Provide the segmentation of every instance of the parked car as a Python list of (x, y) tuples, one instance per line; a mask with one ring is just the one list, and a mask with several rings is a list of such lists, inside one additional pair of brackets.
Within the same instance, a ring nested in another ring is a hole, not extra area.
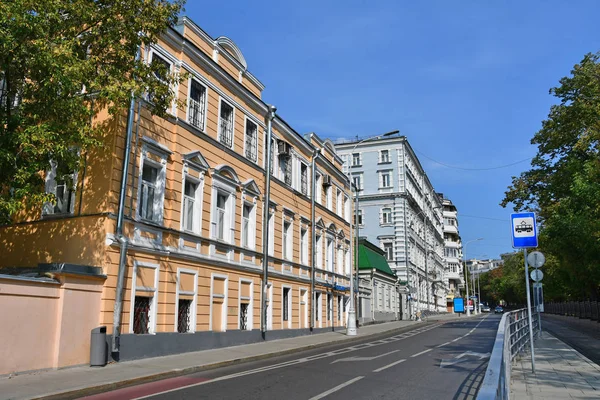
[(491, 312), (491, 310), (489, 306), (485, 305), (483, 305), (481, 310), (483, 311), (481, 312), (485, 312), (487, 313)]
[(495, 309), (495, 314), (498, 313), (504, 313), (504, 310), (502, 306), (496, 306)]

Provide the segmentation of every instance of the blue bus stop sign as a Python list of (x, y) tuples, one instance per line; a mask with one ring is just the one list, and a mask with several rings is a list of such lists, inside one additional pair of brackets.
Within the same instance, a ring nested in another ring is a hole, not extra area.
[(530, 212), (524, 213), (515, 213), (511, 214), (512, 239), (513, 243), (513, 248), (533, 248), (538, 247), (537, 230), (535, 214), (536, 213)]
[(464, 300), (461, 298), (454, 298), (453, 302), (454, 304), (454, 312), (457, 313), (463, 313), (465, 312), (464, 305)]

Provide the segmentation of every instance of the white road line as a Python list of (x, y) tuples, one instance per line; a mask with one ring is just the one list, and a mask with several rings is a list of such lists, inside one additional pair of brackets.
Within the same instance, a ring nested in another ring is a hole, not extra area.
[(461, 337), (460, 337), (453, 339), (452, 342), (455, 342), (461, 339)]
[(426, 353), (432, 351), (432, 349), (427, 349), (429, 350), (425, 350), (421, 352), (411, 355), (410, 357), (413, 358)]
[(406, 361), (406, 359), (402, 359), (397, 361), (380, 368), (373, 370), (373, 372), (379, 372), (391, 367), (392, 367), (401, 363), (405, 361)]
[(329, 390), (311, 398), (311, 399), (308, 400), (318, 400), (323, 398), (355, 382), (364, 378), (364, 376), (360, 376), (339, 385)]
[(435, 347), (438, 348), (439, 348), (447, 345), (451, 343), (452, 342), (446, 342), (442, 344), (441, 344)]

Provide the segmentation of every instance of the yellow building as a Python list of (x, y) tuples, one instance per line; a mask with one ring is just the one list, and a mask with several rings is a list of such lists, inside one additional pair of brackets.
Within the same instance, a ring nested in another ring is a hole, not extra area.
[[(185, 107), (174, 107), (166, 120), (150, 115), (143, 98), (136, 101), (131, 125), (125, 117), (114, 121), (103, 113), (96, 122), (106, 125), (104, 147), (85, 155), (85, 167), (73, 175), (77, 187), (71, 191), (63, 182), (60, 169), (53, 165), (46, 178), (46, 189), (57, 196), (58, 201), (26, 216), (13, 225), (0, 227), (1, 267), (37, 267), (43, 263), (58, 281), (70, 277), (87, 286), (80, 290), (89, 310), (74, 321), (57, 311), (56, 332), (76, 329), (82, 341), (79, 356), (60, 362), (56, 347), (53, 361), (16, 366), (16, 370), (47, 368), (86, 363), (89, 358), (89, 329), (101, 325), (111, 334), (115, 323), (120, 324), (120, 339), (111, 344), (121, 360), (176, 353), (284, 337), (345, 326), (351, 260), (351, 194), (346, 176), (341, 172), (342, 160), (337, 156), (332, 143), (313, 134), (301, 136), (261, 100), (262, 83), (250, 73), (240, 49), (227, 37), (212, 38), (188, 18), (183, 18), (155, 45), (141, 52), (148, 62), (163, 62), (172, 72), (189, 74), (189, 78), (174, 89)], [(263, 226), (266, 198), (267, 132), (270, 125), (273, 137), (268, 226)], [(132, 131), (123, 207), (119, 207), (128, 127)], [(114, 315), (120, 267), (123, 275), (122, 312)], [(124, 263), (120, 263), (119, 211), (123, 213)], [(268, 247), (268, 269), (263, 268), (263, 233)], [(16, 285), (7, 275), (0, 275), (0, 285)], [(0, 293), (0, 308), (7, 298)]]

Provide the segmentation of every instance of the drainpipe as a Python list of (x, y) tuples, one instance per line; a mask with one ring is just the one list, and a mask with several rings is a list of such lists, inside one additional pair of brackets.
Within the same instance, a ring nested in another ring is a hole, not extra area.
[(270, 197), (271, 167), (272, 122), (276, 114), (276, 107), (272, 105), (268, 105), (267, 124), (267, 143), (266, 156), (267, 160), (265, 168), (265, 172), (266, 176), (265, 181), (265, 191), (263, 211), (263, 241), (262, 245), (263, 251), (263, 269), (262, 292), (262, 306), (261, 329), (263, 339), (265, 339), (267, 328), (267, 313), (268, 301), (267, 294), (268, 272), (268, 261), (269, 229)]
[[(128, 114), (123, 167), (121, 180), (116, 231), (116, 236), (120, 246), (120, 252), (118, 273), (113, 316), (113, 331), (111, 345), (111, 351), (118, 354), (120, 347), (120, 334), (122, 318), (122, 308), (127, 250), (127, 239), (123, 234), (123, 223), (129, 165), (133, 127), (135, 100), (132, 92)], [(138, 47), (135, 58), (136, 62), (140, 57), (140, 48)]]
[[(134, 164), (137, 159), (137, 157), (139, 146), (139, 128), (141, 117), (141, 102), (138, 102), (137, 113), (137, 117), (135, 135), (134, 159)], [(132, 175), (132, 180), (130, 186), (132, 194), (130, 198), (129, 213), (129, 217), (131, 217), (133, 213), (133, 206), (134, 196), (133, 196), (135, 173), (135, 163), (134, 168)]]
[(320, 154), (320, 149), (315, 149), (312, 159), (311, 166), (312, 181), (311, 186), (311, 225), (312, 229), (311, 236), (311, 241), (312, 247), (311, 254), (311, 316), (310, 327), (311, 333), (314, 329), (315, 323), (315, 275), (316, 235), (315, 207), (316, 195), (316, 161)]

